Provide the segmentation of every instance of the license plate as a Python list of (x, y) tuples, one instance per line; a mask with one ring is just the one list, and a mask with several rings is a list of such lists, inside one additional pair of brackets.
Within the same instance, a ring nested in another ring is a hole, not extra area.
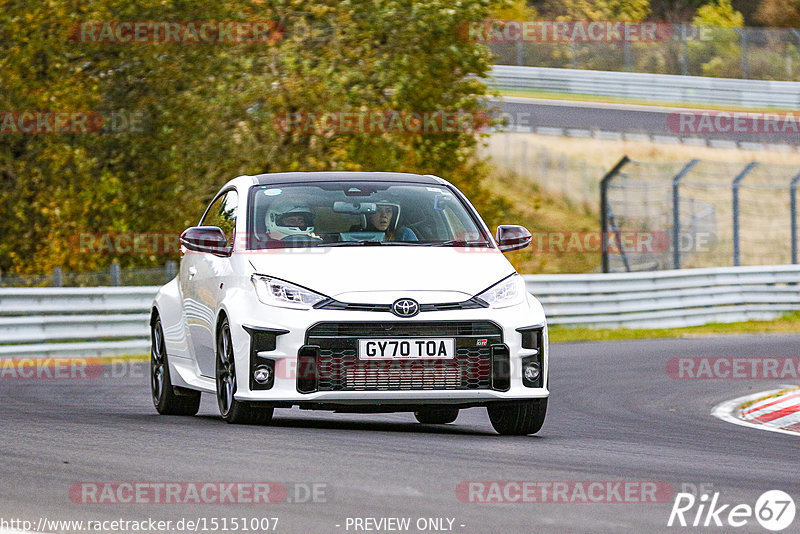
[(410, 359), (451, 359), (455, 357), (454, 338), (416, 338), (390, 339), (359, 339), (358, 357), (363, 360)]

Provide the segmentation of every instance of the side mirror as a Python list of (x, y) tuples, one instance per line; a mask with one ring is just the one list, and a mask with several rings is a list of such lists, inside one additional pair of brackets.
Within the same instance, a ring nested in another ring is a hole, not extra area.
[(500, 250), (506, 252), (517, 250), (527, 247), (532, 240), (532, 235), (525, 227), (517, 225), (501, 225), (497, 227), (496, 240)]
[(219, 256), (228, 256), (232, 253), (232, 248), (228, 246), (227, 239), (224, 233), (219, 227), (211, 226), (199, 226), (186, 229), (180, 236), (180, 244), (190, 251), (209, 253)]

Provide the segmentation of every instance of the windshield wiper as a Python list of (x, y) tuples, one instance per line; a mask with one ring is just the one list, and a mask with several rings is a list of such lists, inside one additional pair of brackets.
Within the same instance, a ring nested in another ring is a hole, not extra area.
[(485, 241), (475, 241), (453, 240), (448, 240), (448, 241), (428, 243), (427, 245), (430, 246), (442, 247), (447, 246), (460, 247), (479, 246), (488, 247), (489, 243)]
[(344, 241), (325, 243), (320, 244), (315, 247), (328, 247), (351, 246), (381, 246), (387, 244), (379, 241), (363, 240), (361, 241)]
[(405, 246), (430, 246), (430, 243), (425, 243), (410, 241), (376, 241), (366, 240), (364, 241), (347, 241), (326, 243), (315, 246), (320, 247), (350, 246)]

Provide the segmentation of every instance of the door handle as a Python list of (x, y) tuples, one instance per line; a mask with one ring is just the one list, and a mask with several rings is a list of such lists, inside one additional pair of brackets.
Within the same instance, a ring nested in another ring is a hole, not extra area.
[(197, 273), (197, 269), (194, 267), (189, 267), (188, 271), (189, 279), (191, 280)]

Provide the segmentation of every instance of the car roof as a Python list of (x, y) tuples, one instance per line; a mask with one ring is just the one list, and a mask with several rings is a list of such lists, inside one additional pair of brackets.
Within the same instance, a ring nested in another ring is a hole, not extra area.
[(299, 172), (269, 173), (252, 176), (254, 185), (259, 185), (283, 183), (312, 182), (339, 181), (353, 182), (364, 181), (377, 181), (410, 182), (440, 185), (447, 183), (440, 178), (432, 175), (422, 175), (410, 173), (382, 172), (325, 171), (327, 172)]

